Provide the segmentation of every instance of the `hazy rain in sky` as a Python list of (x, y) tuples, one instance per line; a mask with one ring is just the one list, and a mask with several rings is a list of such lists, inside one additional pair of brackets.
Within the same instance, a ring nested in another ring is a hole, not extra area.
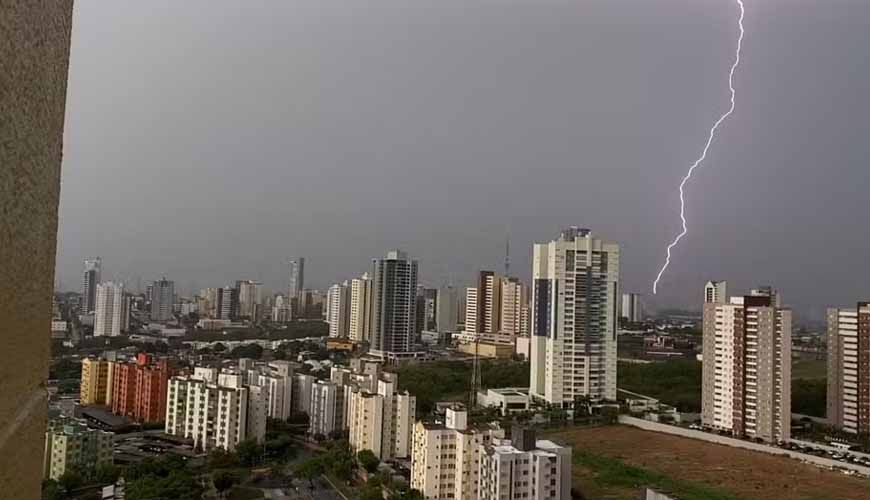
[[(562, 225), (580, 225), (622, 245), (623, 290), (649, 294), (666, 246), (678, 228), (676, 184), (699, 152), (711, 123), (728, 105), (727, 76), (736, 38), (736, 4), (725, 0), (453, 1), (77, 2), (75, 6), (61, 200), (58, 278), (64, 290), (78, 289), (83, 257), (102, 255), (105, 277), (137, 285), (166, 275), (183, 290), (257, 278), (277, 292), (286, 288), (286, 258), (305, 255), (307, 284), (321, 288), (369, 270), (371, 260), (398, 246), (419, 259), (423, 283), (465, 285), (477, 269), (501, 269), (506, 235), (510, 232), (513, 270), (528, 280), (532, 242), (552, 239)], [(827, 305), (848, 305), (868, 296), (870, 232), (866, 230), (869, 143), (865, 138), (870, 72), (865, 62), (870, 2), (855, 0), (774, 0), (747, 3), (743, 60), (736, 82), (738, 105), (687, 188), (690, 232), (677, 249), (654, 304), (698, 308), (706, 279), (728, 279), (734, 292), (767, 282), (778, 287), (798, 314), (819, 317)]]

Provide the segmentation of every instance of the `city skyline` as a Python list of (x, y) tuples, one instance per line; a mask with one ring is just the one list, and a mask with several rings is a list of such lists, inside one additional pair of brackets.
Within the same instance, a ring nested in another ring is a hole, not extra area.
[[(448, 2), (425, 2), (418, 8), (390, 0), (371, 10), (312, 2), (250, 6), (242, 12), (230, 3), (152, 5), (79, 3), (75, 5), (57, 267), (60, 281), (70, 290), (85, 256), (101, 255), (111, 279), (131, 284), (171, 276), (182, 290), (252, 278), (274, 291), (287, 287), (286, 258), (307, 255), (309, 287), (322, 289), (365, 270), (370, 259), (388, 248), (403, 248), (421, 262), (421, 281), (439, 287), (449, 281), (460, 286), (479, 269), (502, 270), (506, 233), (511, 235), (513, 273), (528, 281), (532, 246), (567, 225), (590, 227), (623, 244), (623, 289), (649, 295), (664, 247), (677, 228), (678, 201), (673, 188), (693, 158), (715, 113), (726, 104), (725, 72), (734, 52), (733, 2), (630, 1), (469, 6)], [(781, 0), (747, 5), (745, 58), (735, 82), (742, 100), (688, 191), (692, 232), (685, 238), (652, 306), (693, 306), (699, 282), (724, 275), (739, 289), (761, 282), (777, 283), (799, 315), (822, 319), (828, 306), (846, 306), (864, 294), (868, 276), (858, 260), (870, 250), (870, 240), (864, 232), (840, 229), (860, 226), (868, 144), (856, 136), (868, 104), (862, 95), (870, 76), (853, 62), (860, 51), (870, 6), (851, 2), (799, 3)], [(104, 210), (93, 210), (92, 186), (102, 185)], [(820, 254), (839, 264), (823, 270), (813, 263)], [(818, 65), (806, 72), (807, 59)]]

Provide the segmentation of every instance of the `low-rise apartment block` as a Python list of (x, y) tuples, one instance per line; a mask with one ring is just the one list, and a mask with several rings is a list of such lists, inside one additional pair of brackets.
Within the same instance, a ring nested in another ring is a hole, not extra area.
[(50, 421), (45, 437), (44, 477), (48, 479), (57, 480), (65, 473), (74, 469), (90, 470), (101, 465), (113, 463), (113, 434), (106, 431), (91, 429), (82, 421), (66, 418)]
[(535, 440), (534, 430), (513, 428), (511, 440), (496, 440), (487, 445), (482, 445), (483, 450), (480, 454), (480, 473), (479, 494), (476, 498), (483, 500), (527, 499), (532, 500), (559, 499), (571, 499), (571, 469), (572, 455), (571, 448), (560, 446), (548, 440)]

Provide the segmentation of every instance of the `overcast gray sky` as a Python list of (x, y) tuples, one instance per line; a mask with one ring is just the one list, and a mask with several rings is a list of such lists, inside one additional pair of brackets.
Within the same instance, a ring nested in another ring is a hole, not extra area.
[[(371, 259), (397, 246), (417, 257), (426, 284), (467, 283), (478, 268), (501, 269), (505, 236), (510, 230), (514, 269), (528, 279), (532, 242), (552, 239), (562, 225), (577, 224), (622, 244), (623, 288), (649, 294), (666, 245), (678, 229), (676, 185), (701, 148), (710, 124), (727, 107), (727, 74), (736, 41), (736, 2), (728, 0), (441, 1), (309, 1), (276, 2), (150, 1), (76, 2), (74, 19), (61, 206), (58, 276), (64, 289), (78, 288), (83, 257), (102, 255), (105, 276), (135, 285), (166, 275), (182, 288), (216, 286), (238, 279), (260, 279), (273, 291), (286, 287), (286, 257), (306, 256), (308, 285), (322, 287), (368, 270)], [(690, 229), (662, 282), (656, 304), (697, 307), (705, 279), (728, 279), (736, 292), (759, 283), (774, 283), (800, 314), (818, 316), (825, 306), (870, 298), (870, 234), (868, 219), (870, 141), (867, 137), (870, 2), (863, 0), (748, 0), (743, 63), (737, 74), (737, 106), (687, 190)]]

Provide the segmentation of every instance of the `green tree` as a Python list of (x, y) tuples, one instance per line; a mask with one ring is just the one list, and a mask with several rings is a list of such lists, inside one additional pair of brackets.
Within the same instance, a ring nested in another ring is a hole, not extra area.
[(362, 467), (369, 473), (373, 473), (377, 471), (380, 461), (374, 453), (370, 450), (365, 449), (358, 452), (357, 459)]
[(104, 486), (115, 483), (118, 479), (121, 473), (120, 468), (112, 464), (101, 464), (94, 469), (94, 480), (99, 484)]
[(77, 471), (73, 470), (68, 470), (59, 478), (58, 482), (63, 489), (67, 491), (73, 490), (81, 487), (84, 483), (84, 479), (81, 474)]
[(221, 497), (236, 484), (238, 483), (238, 479), (236, 475), (226, 471), (219, 471), (213, 475), (212, 481), (215, 488)]
[(57, 481), (51, 480), (44, 480), (42, 484), (42, 500), (63, 500), (66, 496)]
[(236, 447), (236, 453), (241, 464), (247, 467), (253, 466), (257, 464), (261, 461), (263, 450), (261, 446), (254, 439), (248, 439), (238, 443)]
[(213, 471), (219, 469), (233, 468), (239, 466), (239, 458), (235, 453), (229, 452), (221, 448), (215, 448), (208, 454), (207, 463), (208, 469)]
[(223, 343), (217, 342), (212, 348), (212, 350), (216, 353), (221, 353), (226, 351), (226, 347)]
[(323, 461), (319, 458), (311, 458), (297, 465), (295, 469), (295, 473), (302, 478), (308, 480), (312, 489), (314, 488), (313, 479), (324, 473), (324, 466)]

